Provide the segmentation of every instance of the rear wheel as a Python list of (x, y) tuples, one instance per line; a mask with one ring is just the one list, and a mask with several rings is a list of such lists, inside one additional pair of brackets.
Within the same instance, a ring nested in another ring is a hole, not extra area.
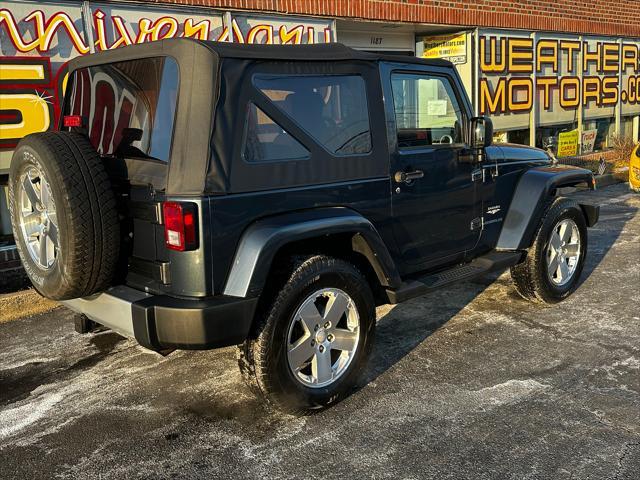
[(373, 296), (365, 278), (353, 265), (338, 259), (322, 256), (313, 256), (296, 262), (284, 285), (258, 322), (255, 334), (239, 348), (239, 366), (251, 388), (277, 408), (292, 413), (299, 413), (325, 407), (339, 400), (351, 389), (369, 357), (375, 326), (375, 306)]
[(519, 264), (511, 268), (511, 274), (518, 292), (526, 299), (548, 303), (555, 303), (567, 297), (576, 289), (584, 264), (587, 248), (587, 228), (585, 219), (580, 207), (574, 200), (559, 198), (550, 206), (539, 227), (532, 246), (529, 250), (525, 259)]

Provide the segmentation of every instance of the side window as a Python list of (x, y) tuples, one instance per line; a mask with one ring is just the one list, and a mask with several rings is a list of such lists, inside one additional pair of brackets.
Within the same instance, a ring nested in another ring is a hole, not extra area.
[(464, 143), (462, 129), (463, 115), (450, 82), (445, 77), (433, 77), (417, 74), (398, 73), (392, 74), (391, 78), (399, 148), (403, 148)]
[(304, 159), (309, 157), (309, 152), (285, 130), (253, 103), (249, 103), (247, 110), (243, 156), (244, 160), (251, 163), (267, 162), (285, 160)]
[(254, 85), (278, 107), (321, 145), (334, 155), (366, 154), (371, 151), (371, 137), (365, 83), (361, 76), (355, 75), (325, 75), (321, 76), (305, 75), (256, 75), (253, 79)]

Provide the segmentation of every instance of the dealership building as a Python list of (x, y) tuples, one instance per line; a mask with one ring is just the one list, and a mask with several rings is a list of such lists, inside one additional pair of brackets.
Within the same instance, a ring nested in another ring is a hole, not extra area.
[[(19, 139), (28, 134), (55, 128), (66, 80), (67, 63), (72, 57), (132, 44), (180, 36), (227, 42), (293, 44), (340, 42), (357, 49), (448, 60), (456, 65), (477, 115), (489, 115), (494, 122), (496, 141), (521, 143), (554, 150), (560, 156), (574, 156), (608, 150), (615, 135), (640, 140), (640, 2), (633, 0), (592, 0), (583, 3), (570, 0), (308, 0), (249, 0), (227, 1), (206, 0), (102, 1), (56, 1), (4, 0), (0, 6), (0, 184), (6, 181), (12, 151)], [(13, 258), (5, 194), (0, 196), (0, 264)]]

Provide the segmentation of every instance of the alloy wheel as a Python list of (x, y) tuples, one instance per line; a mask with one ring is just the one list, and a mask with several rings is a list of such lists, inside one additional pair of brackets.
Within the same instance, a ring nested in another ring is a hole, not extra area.
[(307, 297), (302, 303), (293, 316), (288, 329), (287, 340), (287, 357), (289, 366), (296, 379), (307, 387), (314, 388), (326, 387), (337, 380), (348, 368), (357, 350), (360, 332), (360, 318), (355, 304), (351, 297), (342, 290), (334, 288), (325, 288), (317, 291)]
[(581, 251), (581, 243), (580, 232), (576, 223), (571, 219), (567, 218), (562, 220), (556, 224), (552, 231), (546, 253), (547, 263), (547, 271), (550, 281), (557, 286), (565, 286), (573, 277), (579, 264)]

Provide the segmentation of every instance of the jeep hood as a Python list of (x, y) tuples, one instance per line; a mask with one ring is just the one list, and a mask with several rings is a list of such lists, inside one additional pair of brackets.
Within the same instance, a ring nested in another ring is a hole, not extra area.
[(501, 144), (497, 145), (501, 152), (504, 161), (550, 161), (551, 159), (548, 153), (541, 149), (528, 146), (506, 143), (508, 144)]

